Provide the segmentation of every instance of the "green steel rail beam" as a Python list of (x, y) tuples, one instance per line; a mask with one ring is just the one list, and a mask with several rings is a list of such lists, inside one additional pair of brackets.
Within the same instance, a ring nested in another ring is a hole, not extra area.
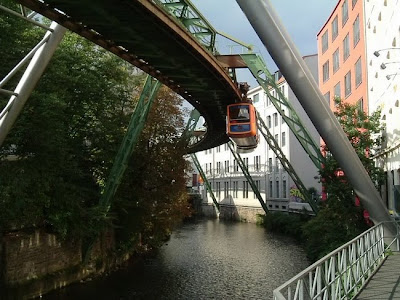
[[(241, 54), (242, 59), (244, 60), (251, 72), (258, 82), (262, 87), (277, 110), (283, 118), (302, 146), (318, 170), (321, 170), (322, 165), (325, 163), (325, 159), (321, 153), (319, 145), (317, 145), (305, 127), (293, 107), (282, 93), (275, 82), (274, 78), (268, 70), (261, 57), (255, 54)], [(278, 98), (272, 96), (270, 91), (271, 89), (275, 90), (278, 96)], [(285, 115), (284, 109), (288, 113)]]
[(216, 52), (215, 44), (217, 31), (213, 27), (207, 20), (198, 10), (190, 0), (152, 0), (157, 3), (167, 10), (170, 14), (180, 21), (180, 22), (201, 44), (215, 55)]
[(276, 141), (273, 136), (268, 129), (266, 125), (260, 116), (257, 111), (258, 122), (258, 126), (259, 130), (263, 136), (270, 147), (278, 158), (281, 163), (283, 167), (292, 179), (301, 193), (305, 199), (310, 205), (314, 213), (317, 214), (318, 208), (306, 188), (288, 160)]
[(234, 143), (230, 140), (227, 144), (241, 169), (245, 177), (249, 183), (252, 189), (260, 203), (266, 215), (269, 211), (266, 204), (261, 195), (259, 191), (257, 186), (253, 180), (248, 169), (246, 165), (242, 159), (239, 153), (236, 152), (235, 149)]
[(210, 194), (214, 204), (216, 208), (218, 213), (220, 213), (220, 206), (216, 199), (216, 198), (212, 190), (211, 184), (209, 182), (199, 162), (195, 153), (190, 154), (190, 155), (193, 161), (203, 180), (205, 184), (206, 188)]
[(118, 188), (128, 164), (130, 158), (133, 152), (138, 139), (147, 119), (151, 106), (155, 99), (158, 91), (161, 86), (161, 83), (148, 75), (145, 82), (144, 86), (137, 105), (129, 123), (127, 131), (125, 135), (115, 158), (109, 177), (107, 181), (102, 195), (99, 204), (104, 210), (104, 214), (106, 214), (110, 208), (110, 204)]

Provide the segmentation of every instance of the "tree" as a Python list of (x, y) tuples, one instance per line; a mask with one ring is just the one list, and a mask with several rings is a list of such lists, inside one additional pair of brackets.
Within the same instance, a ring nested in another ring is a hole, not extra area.
[[(119, 58), (74, 34), (67, 33), (35, 90), (31, 96), (0, 151), (0, 229), (5, 230), (44, 227), (54, 232), (61, 238), (83, 238), (97, 236), (98, 232), (113, 223), (123, 227), (118, 232), (123, 241), (130, 241), (140, 234), (143, 242), (147, 241), (155, 246), (169, 233), (171, 229), (186, 213), (185, 175), (186, 162), (183, 157), (184, 149), (180, 142), (180, 132), (183, 126), (183, 118), (180, 110), (181, 98), (168, 89), (161, 91), (134, 154), (109, 217), (98, 222), (98, 204), (102, 190), (140, 94), (145, 75)], [(0, 44), (0, 53), (9, 53), (9, 56), (0, 56), (0, 69), (4, 75), (11, 60), (16, 62), (23, 57), (20, 52), (28, 51), (30, 46), (25, 41), (40, 41), (40, 32), (21, 23), (16, 33), (13, 26), (6, 27), (11, 40)], [(0, 24), (6, 24), (9, 20), (0, 15)], [(10, 153), (19, 159), (13, 162), (8, 159)], [(9, 52), (2, 45), (8, 45), (13, 51)], [(8, 99), (2, 99), (2, 105)], [(9, 6), (15, 8), (11, 2)]]
[(187, 198), (185, 172), (189, 166), (184, 157), (185, 145), (181, 139), (181, 133), (184, 127), (183, 116), (181, 112), (182, 99), (170, 90), (164, 87), (160, 91), (152, 108), (147, 122), (133, 155), (126, 175), (117, 194), (113, 209), (117, 216), (115, 223), (117, 230), (117, 236), (121, 243), (121, 248), (127, 248), (135, 246), (141, 236), (141, 242), (152, 248), (158, 247), (169, 235), (176, 224), (180, 222), (183, 216), (187, 216), (189, 212)]
[[(53, 57), (50, 64), (1, 149), (0, 174), (0, 226), (5, 229), (48, 225), (63, 238), (69, 235), (81, 236), (85, 229), (90, 212), (87, 208), (97, 204), (107, 169), (111, 165), (114, 152), (118, 145), (130, 116), (127, 112), (132, 112), (135, 104), (133, 95), (136, 85), (140, 86), (143, 76), (137, 76), (138, 72), (124, 61), (74, 34), (68, 33)], [(10, 23), (14, 26), (5, 26), (8, 38), (0, 50), (5, 55), (0, 57), (3, 74), (11, 69), (10, 60), (14, 65), (33, 44), (41, 39), (38, 29), (15, 20), (7, 16), (0, 19), (5, 25)], [(18, 157), (18, 161), (10, 161), (6, 159), (10, 153)], [(4, 45), (10, 48), (5, 50)], [(9, 5), (15, 9), (14, 4)]]
[[(316, 217), (308, 222), (304, 227), (304, 231), (309, 258), (315, 260), (330, 252), (355, 237), (365, 230), (368, 226), (363, 214), (364, 210), (361, 204), (356, 201), (356, 196), (344, 173), (335, 159), (330, 153), (328, 147), (325, 145), (322, 150), (326, 153), (326, 163), (320, 171), (321, 179), (328, 199), (322, 203), (321, 209)], [(370, 117), (357, 105), (352, 105), (336, 99), (336, 109), (335, 114), (357, 154), (377, 188), (380, 189), (384, 179), (384, 174), (383, 170), (375, 166), (374, 162), (369, 156), (372, 149), (380, 146), (382, 140), (375, 137), (380, 135), (383, 127), (380, 123), (380, 111), (375, 111)]]

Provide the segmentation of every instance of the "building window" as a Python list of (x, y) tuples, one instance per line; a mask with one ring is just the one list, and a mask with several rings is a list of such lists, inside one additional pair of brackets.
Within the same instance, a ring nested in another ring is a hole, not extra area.
[(285, 114), (285, 110), (282, 110), (282, 114), (281, 119), (282, 124), (286, 123), (285, 122), (285, 117), (284, 119)]
[(238, 181), (233, 181), (233, 197), (236, 198), (238, 197)]
[(221, 162), (217, 162), (217, 173), (218, 175), (221, 171)]
[(256, 103), (259, 101), (259, 94), (255, 94), (253, 97), (253, 102)]
[(224, 150), (227, 151), (228, 151), (228, 145), (226, 142), (224, 145)]
[(352, 0), (352, 8), (354, 8), (355, 4), (356, 6), (357, 1), (358, 0)]
[(243, 181), (243, 198), (247, 199), (248, 197), (248, 183), (247, 181)]
[(273, 184), (272, 180), (269, 180), (269, 197), (272, 198), (273, 196)]
[(347, 0), (345, 0), (342, 5), (342, 28), (345, 25), (347, 21), (349, 16), (348, 15), (348, 5)]
[(238, 164), (236, 160), (234, 160), (233, 169), (234, 167), (234, 172), (238, 172), (239, 168)]
[(283, 96), (285, 96), (285, 89), (284, 85), (281, 85), (280, 89)]
[(358, 101), (357, 106), (358, 104), (358, 109), (359, 111), (363, 111), (363, 98), (362, 98)]
[(279, 138), (278, 134), (275, 134), (275, 140), (278, 145), (279, 145)]
[(337, 16), (333, 19), (332, 24), (332, 41), (334, 41), (338, 35), (338, 16)]
[(333, 61), (333, 73), (334, 73), (338, 70), (340, 65), (339, 52), (339, 48), (337, 48), (335, 52), (334, 52), (332, 57)]
[(229, 194), (229, 182), (224, 182), (224, 198), (228, 198)]
[(269, 158), (268, 163), (268, 168), (269, 172), (272, 172), (272, 158)]
[(321, 39), (322, 46), (321, 44), (322, 48), (322, 53), (324, 53), (328, 48), (328, 31), (327, 29), (323, 35), (322, 36), (322, 41)]
[(268, 128), (271, 128), (271, 116), (268, 116), (267, 119)]
[(261, 162), (261, 156), (254, 156), (254, 167), (256, 171), (260, 170)]
[(325, 62), (323, 66), (323, 82), (326, 82), (329, 78), (329, 60)]
[(357, 61), (355, 65), (355, 86), (358, 87), (362, 82), (362, 71), (361, 60), (361, 56)]
[(279, 162), (278, 157), (275, 157), (275, 172), (279, 172)]
[(287, 182), (288, 181), (284, 180), (282, 182), (282, 198), (286, 198), (287, 196)]
[(280, 191), (279, 182), (277, 179), (276, 184), (276, 198), (279, 198), (280, 196)]
[(229, 160), (227, 160), (223, 163), (225, 164), (224, 167), (225, 173), (229, 173)]
[(216, 193), (218, 198), (220, 199), (221, 195), (221, 187), (220, 182), (216, 182)]
[(343, 41), (343, 61), (344, 61), (349, 57), (350, 53), (349, 35), (350, 34), (347, 34)]
[(324, 97), (328, 104), (329, 107), (330, 105), (330, 92), (327, 92), (324, 96)]
[(284, 132), (282, 132), (282, 137), (281, 135), (282, 142), (281, 140), (281, 145), (283, 148), (286, 144), (286, 133)]
[(339, 82), (335, 85), (334, 90), (334, 98), (339, 97), (337, 98), (341, 98), (341, 89), (340, 82)]
[(246, 167), (248, 168), (248, 158), (243, 158), (243, 162)]
[(355, 47), (358, 43), (360, 40), (360, 29), (359, 16), (357, 16), (353, 24), (353, 47)]
[(351, 93), (351, 71), (350, 71), (345, 75), (344, 79), (345, 83), (345, 97), (347, 98)]
[(217, 149), (217, 153), (219, 153), (221, 149), (220, 150), (220, 146), (218, 146)]
[(276, 113), (273, 114), (274, 122), (274, 126), (278, 126), (278, 114)]

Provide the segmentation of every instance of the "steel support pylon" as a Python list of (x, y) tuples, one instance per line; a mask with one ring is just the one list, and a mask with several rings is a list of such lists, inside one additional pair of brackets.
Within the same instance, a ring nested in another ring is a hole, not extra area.
[(109, 177), (106, 182), (106, 184), (99, 203), (103, 210), (104, 215), (108, 212), (113, 198), (120, 184), (132, 153), (147, 119), (151, 106), (155, 99), (159, 89), (161, 87), (161, 83), (148, 75), (145, 82), (144, 86), (137, 105), (133, 113), (125, 135), (115, 158)]
[(195, 153), (190, 154), (190, 155), (193, 161), (203, 180), (207, 190), (209, 192), (214, 204), (217, 211), (217, 215), (219, 215), (220, 211), (220, 206), (216, 199), (216, 198), (212, 190), (211, 184), (209, 182), (199, 162)]
[(250, 173), (248, 170), (247, 166), (242, 159), (239, 153), (238, 154), (235, 150), (234, 142), (230, 141), (227, 143), (230, 150), (242, 171), (245, 177), (249, 183), (252, 189), (260, 203), (266, 215), (269, 211), (266, 204), (261, 195), (259, 191), (257, 186), (252, 178)]
[[(322, 165), (325, 163), (325, 159), (320, 150), (320, 148), (313, 139), (306, 128), (303, 124), (295, 109), (294, 109), (292, 105), (283, 94), (276, 83), (274, 78), (267, 68), (261, 57), (256, 54), (241, 54), (242, 58), (257, 81), (264, 90), (268, 97), (293, 133), (318, 170), (320, 170)], [(271, 89), (275, 90), (277, 97), (274, 97), (270, 91)]]
[(288, 174), (292, 179), (299, 190), (306, 200), (310, 205), (314, 213), (317, 214), (318, 208), (314, 200), (311, 198), (309, 193), (294, 169), (279, 146), (279, 145), (270, 132), (264, 122), (260, 116), (257, 111), (258, 121), (258, 128), (261, 133), (270, 147), (278, 158), (284, 168)]
[[(104, 189), (99, 202), (99, 218), (106, 218), (111, 206), (111, 203), (116, 192), (120, 184), (124, 174), (128, 166), (129, 160), (147, 119), (151, 107), (162, 83), (148, 75), (145, 82), (144, 86), (137, 105), (133, 113), (125, 135), (119, 148)], [(86, 264), (89, 260), (91, 252), (99, 232), (96, 232), (96, 236), (92, 237), (88, 244), (88, 247), (84, 255), (84, 264)]]
[[(336, 118), (326, 102), (319, 88), (307, 66), (289, 36), (269, 0), (236, 0), (279, 68), (301, 104), (316, 128), (345, 173), (364, 206), (369, 211), (371, 219), (376, 223), (392, 220), (380, 196), (367, 172), (361, 162)], [(387, 225), (387, 229), (393, 234), (396, 234), (396, 229), (394, 225)]]

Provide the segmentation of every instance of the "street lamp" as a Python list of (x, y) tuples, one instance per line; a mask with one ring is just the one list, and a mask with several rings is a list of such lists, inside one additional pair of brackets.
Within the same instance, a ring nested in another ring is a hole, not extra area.
[(386, 75), (386, 79), (389, 80), (390, 80), (392, 76), (396, 77), (399, 73), (392, 73), (394, 74), (390, 74)]
[(393, 48), (386, 48), (374, 51), (373, 55), (374, 54), (377, 58), (378, 57), (380, 56), (380, 52), (382, 51), (389, 50), (400, 50), (400, 48), (395, 48), (391, 47)]
[(400, 61), (396, 61), (398, 62), (390, 62), (382, 63), (380, 66), (380, 67), (382, 70), (386, 69), (388, 63), (389, 64), (400, 63)]

